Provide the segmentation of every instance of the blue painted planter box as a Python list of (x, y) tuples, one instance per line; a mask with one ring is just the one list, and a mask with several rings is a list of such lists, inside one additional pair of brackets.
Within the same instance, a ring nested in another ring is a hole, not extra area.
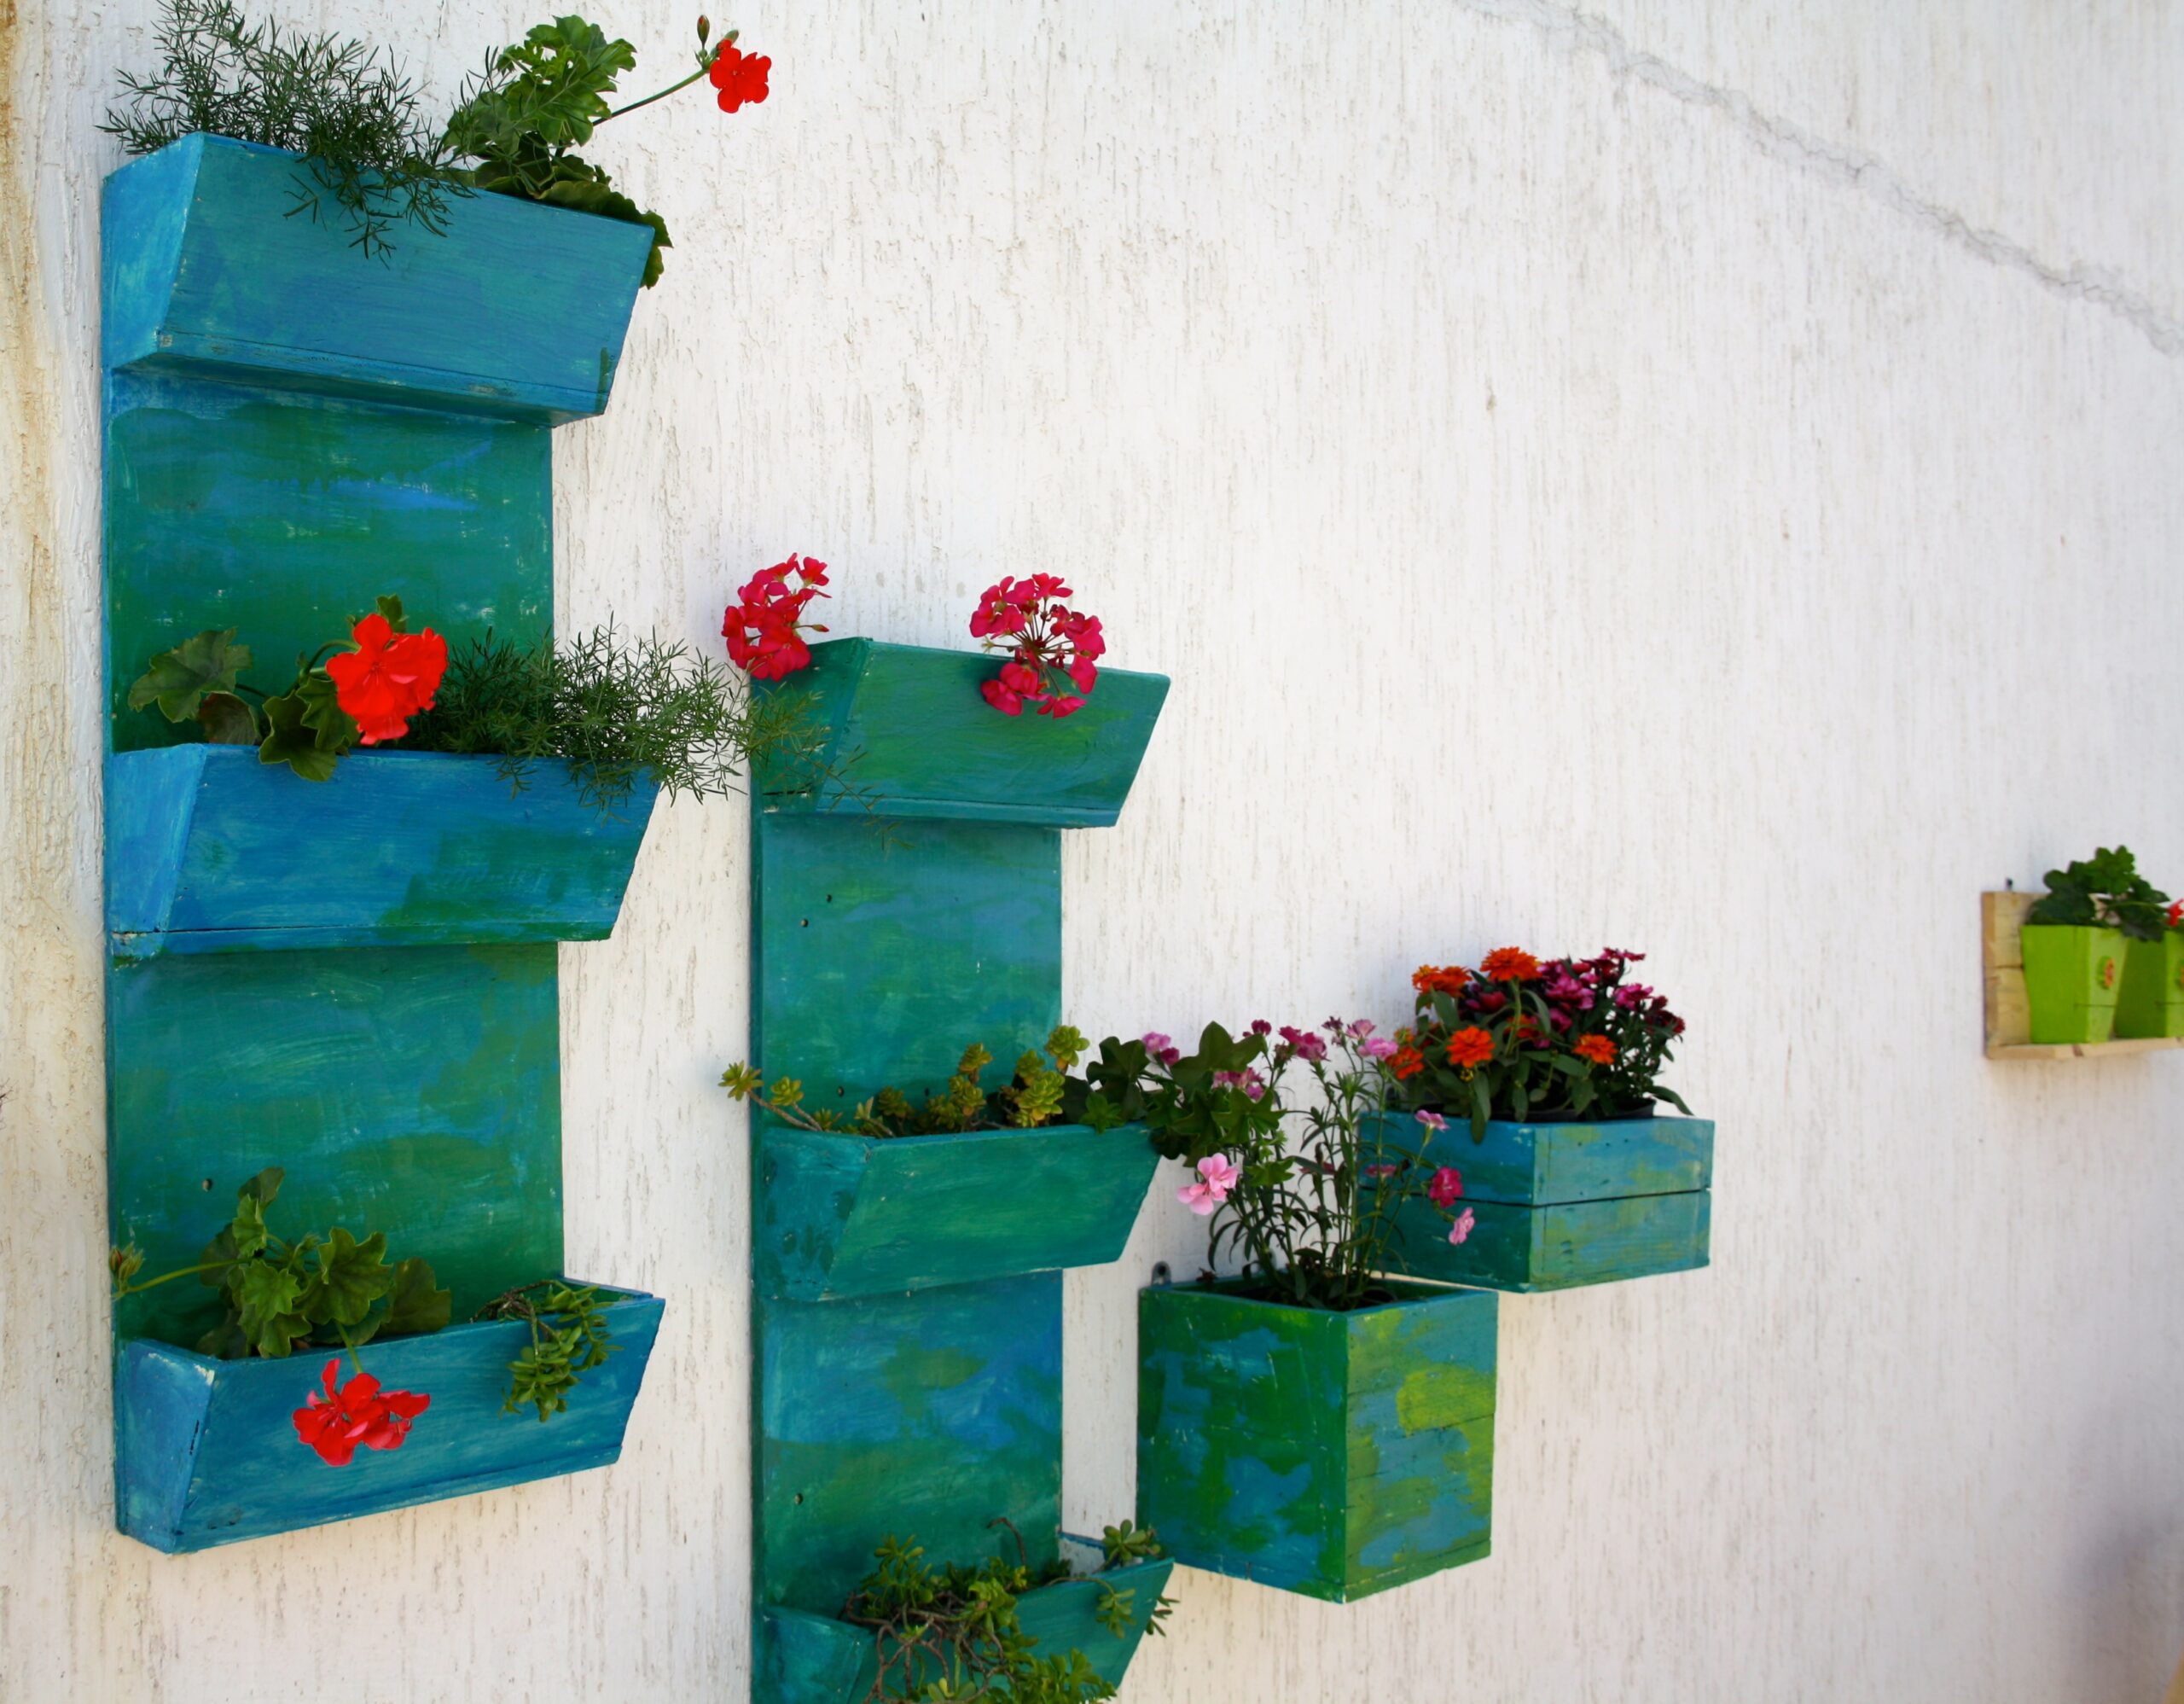
[[(812, 664), (769, 689), (812, 694), (828, 736), (823, 760), (847, 776), (848, 788), (884, 816), (1034, 823), (1069, 829), (1112, 825), (1119, 816), (1170, 686), (1166, 676), (1102, 669), (1085, 706), (1065, 718), (1002, 714), (982, 698), (979, 684), (996, 674), (1003, 657), (850, 638), (815, 644)], [(758, 777), (770, 811), (827, 808), (845, 796), (839, 782), (813, 788), (793, 771), (775, 767)]]
[(107, 918), (113, 953), (121, 957), (310, 948), (600, 939), (611, 933), (656, 796), (642, 788), (610, 815), (581, 798), (565, 764), (538, 761), (526, 769), (525, 791), (513, 794), (495, 759), (424, 753), (353, 753), (326, 782), (305, 782), (282, 765), (262, 765), (253, 748), (198, 744), (119, 753), (107, 759)]
[(605, 409), (653, 236), (648, 227), (485, 193), (449, 198), (445, 232), (437, 236), (413, 222), (396, 225), (387, 260), (363, 256), (340, 209), (322, 189), (317, 218), (296, 206), (314, 185), (310, 166), (292, 153), (199, 133), (123, 166), (107, 179), (103, 212), (103, 364), (119, 370), (179, 373), (473, 413), (555, 422), (595, 415)]
[(123, 1532), (166, 1553), (186, 1552), (606, 1465), (616, 1461), (664, 1310), (660, 1300), (624, 1292), (606, 1312), (617, 1353), (583, 1375), (566, 1410), (542, 1423), (532, 1412), (503, 1413), (509, 1363), (531, 1341), (522, 1322), (458, 1324), (435, 1334), (365, 1345), (364, 1366), (386, 1387), (427, 1393), (433, 1401), (400, 1449), (359, 1451), (347, 1467), (330, 1467), (298, 1438), (291, 1416), (317, 1390), (328, 1353), (316, 1351), (279, 1359), (215, 1360), (162, 1342), (126, 1340), (116, 1350), (117, 1525)]
[(1180, 1562), (1329, 1601), (1348, 1602), (1486, 1556), (1490, 1536), (1498, 1297), (1391, 1282), (1396, 1300), (1345, 1315), (1250, 1300), (1230, 1285), (1158, 1288), (1140, 1292), (1139, 1518)]
[[(1019, 1624), (1037, 1645), (1034, 1655), (1048, 1656), (1078, 1649), (1108, 1684), (1119, 1689), (1175, 1564), (1163, 1558), (1037, 1588), (1019, 1598)], [(753, 1704), (857, 1704), (869, 1696), (878, 1676), (878, 1658), (873, 1631), (834, 1619), (789, 1608), (760, 1608), (752, 1691)], [(1119, 1637), (1099, 1622), (1096, 1613), (1105, 1589), (1128, 1593), (1131, 1626)], [(1095, 1562), (1099, 1547), (1089, 1545)]]
[(1141, 1125), (1095, 1131), (1084, 1125), (886, 1138), (815, 1132), (771, 1124), (760, 1128), (754, 1259), (756, 1281), (762, 1294), (804, 1300), (899, 1292), (1023, 1273), (1106, 1264), (1119, 1258), (1151, 1183), (1159, 1159)]
[[(1429, 1158), (1460, 1171), (1476, 1224), (1463, 1245), (1448, 1244), (1445, 1222), (1422, 1203), (1412, 1203), (1397, 1220), (1403, 1233), (1397, 1261), (1401, 1271), (1434, 1281), (1516, 1292), (1548, 1291), (1705, 1267), (1708, 1264), (1714, 1125), (1710, 1120), (1660, 1116), (1594, 1123), (1490, 1123), (1476, 1144), (1464, 1122), (1455, 1120), (1428, 1145)], [(1389, 1117), (1389, 1143), (1413, 1152), (1421, 1130), (1409, 1115)]]

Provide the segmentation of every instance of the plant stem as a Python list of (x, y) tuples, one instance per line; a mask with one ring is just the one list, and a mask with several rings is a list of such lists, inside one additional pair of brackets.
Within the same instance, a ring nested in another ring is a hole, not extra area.
[(177, 1279), (227, 1267), (237, 1263), (225, 1260), (220, 1260), (168, 1272), (156, 1278), (141, 1282), (128, 1282), (119, 1286), (114, 1292), (115, 1300), (142, 1293)]
[(676, 93), (708, 74), (721, 52), (735, 40), (741, 32), (730, 30), (712, 49), (697, 71), (652, 95), (612, 111), (598, 123), (602, 123), (633, 112)]

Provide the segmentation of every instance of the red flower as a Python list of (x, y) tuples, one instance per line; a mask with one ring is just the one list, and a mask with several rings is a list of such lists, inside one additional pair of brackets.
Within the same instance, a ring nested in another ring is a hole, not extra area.
[[(1011, 658), (996, 678), (983, 683), (980, 689), (989, 703), (1006, 714), (1019, 715), (1025, 701), (1037, 704), (1040, 714), (1060, 719), (1082, 708), (1098, 678), (1097, 660), (1106, 650), (1099, 619), (1068, 609), (1061, 601), (1075, 595), (1058, 576), (1041, 573), (1021, 579), (1006, 576), (982, 592), (970, 619), (969, 631), (990, 651), (1007, 651)], [(1063, 689), (1063, 679), (1078, 689), (1073, 694)]]
[(1450, 1064), (1467, 1069), (1486, 1063), (1493, 1056), (1495, 1044), (1492, 1036), (1484, 1028), (1471, 1026), (1455, 1032), (1446, 1044), (1446, 1057)]
[(768, 79), (771, 61), (768, 56), (746, 55), (731, 44), (723, 44), (708, 71), (709, 79), (717, 91), (720, 109), (733, 114), (744, 104), (764, 103), (769, 94)]
[(2168, 925), (2172, 928), (2180, 927), (2180, 923), (2184, 923), (2184, 899), (2173, 903), (2167, 908), (2166, 919)]
[(989, 703), (1008, 716), (1019, 715), (1026, 699), (1036, 702), (1044, 697), (1040, 677), (1034, 668), (1013, 661), (1004, 664), (998, 676), (982, 683), (981, 690)]
[(337, 1388), (336, 1378), (340, 1361), (338, 1357), (328, 1361), (322, 1374), (323, 1396), (311, 1393), (306, 1405), (293, 1411), (293, 1419), (299, 1438), (331, 1466), (348, 1465), (358, 1444), (380, 1451), (399, 1448), (406, 1439), (413, 1420), (430, 1405), (430, 1395), (404, 1391), (382, 1391), (376, 1378), (361, 1372)]
[(1515, 948), (1503, 948), (1490, 952), (1484, 962), (1480, 974), (1489, 980), (1519, 982), (1536, 980), (1540, 974), (1539, 961), (1532, 955)]
[(1424, 1057), (1415, 1048), (1406, 1046), (1400, 1048), (1391, 1060), (1391, 1069), (1394, 1076), (1399, 1079), (1405, 1079), (1416, 1075), (1424, 1068)]
[(444, 638), (428, 629), (419, 634), (395, 634), (386, 617), (375, 612), (357, 621), (352, 633), (357, 649), (329, 656), (324, 668), (335, 686), (338, 707), (358, 724), (361, 743), (367, 746), (404, 736), (408, 731), (409, 718), (432, 707), (447, 665), (447, 648)]
[(1438, 1207), (1448, 1207), (1463, 1195), (1463, 1186), (1460, 1172), (1454, 1168), (1442, 1167), (1435, 1172), (1428, 1185), (1428, 1195)]
[(1573, 1044), (1573, 1050), (1577, 1056), (1596, 1065), (1609, 1066), (1615, 1063), (1618, 1055), (1616, 1047), (1607, 1037), (1596, 1034), (1583, 1036)]
[[(732, 661), (755, 678), (777, 680), (810, 664), (812, 654), (800, 636), (803, 631), (826, 633), (826, 626), (801, 620), (803, 612), (812, 598), (829, 596), (822, 589), (828, 582), (826, 565), (816, 559), (792, 555), (781, 563), (760, 571), (739, 590), (739, 602), (726, 610), (722, 630)], [(799, 584), (792, 590), (788, 579), (794, 573)]]

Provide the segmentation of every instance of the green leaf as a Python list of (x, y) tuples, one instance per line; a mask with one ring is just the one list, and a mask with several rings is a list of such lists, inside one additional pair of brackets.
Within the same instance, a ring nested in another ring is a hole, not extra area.
[(276, 1198), (286, 1176), (283, 1168), (274, 1166), (263, 1169), (238, 1189), (236, 1213), (228, 1232), (233, 1245), (233, 1258), (242, 1259), (252, 1257), (265, 1248), (270, 1239), (264, 1212)]
[(446, 1327), (451, 1319), (451, 1292), (437, 1287), (436, 1277), (428, 1263), (421, 1257), (409, 1257), (396, 1265), (389, 1310), (380, 1326), (388, 1335), (417, 1335), (435, 1332)]
[(241, 671), (250, 666), (253, 660), (249, 647), (233, 644), (236, 629), (202, 631), (181, 645), (153, 657), (146, 673), (131, 684), (127, 701), (131, 708), (139, 710), (155, 703), (169, 721), (179, 724), (197, 717), (200, 699), (207, 693), (232, 694)]
[(400, 634), (407, 632), (400, 596), (382, 595), (375, 599), (377, 611), (387, 622), (394, 633)]
[(270, 730), (258, 749), (262, 765), (288, 764), (304, 780), (317, 782), (330, 781), (335, 771), (339, 755), (322, 749), (317, 731), (305, 724), (306, 706), (300, 697), (293, 693), (266, 701), (264, 709)]
[(299, 680), (292, 693), (305, 704), (303, 723), (316, 730), (317, 747), (337, 757), (345, 754), (356, 742), (361, 732), (357, 724), (339, 706), (338, 689), (329, 675), (319, 671), (311, 671)]
[(295, 1341), (309, 1336), (312, 1324), (298, 1306), (305, 1287), (299, 1275), (274, 1262), (253, 1259), (242, 1264), (234, 1294), (238, 1313), (236, 1323), (244, 1339), (263, 1357), (287, 1356)]
[(244, 701), (232, 693), (208, 691), (202, 695), (196, 713), (209, 743), (250, 746), (258, 744), (262, 737), (254, 715)]
[(245, 1358), (249, 1353), (252, 1345), (235, 1319), (230, 1317), (214, 1327), (198, 1340), (195, 1347), (196, 1352), (211, 1358), (230, 1360)]
[(314, 1323), (351, 1327), (362, 1323), (375, 1302), (392, 1290), (396, 1282), (395, 1270), (385, 1264), (386, 1236), (376, 1231), (359, 1243), (346, 1228), (334, 1227), (318, 1253), (317, 1270), (305, 1289), (300, 1306)]

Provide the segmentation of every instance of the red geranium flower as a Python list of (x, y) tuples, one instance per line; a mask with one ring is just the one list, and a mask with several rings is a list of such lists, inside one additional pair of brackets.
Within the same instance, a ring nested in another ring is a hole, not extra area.
[(1536, 956), (1515, 948), (1502, 948), (1487, 954), (1480, 974), (1490, 980), (1519, 982), (1536, 980), (1540, 974), (1540, 966)]
[[(992, 707), (1014, 717), (1027, 701), (1036, 705), (1040, 714), (1060, 719), (1083, 707), (1098, 679), (1097, 660), (1107, 648), (1099, 619), (1069, 609), (1063, 602), (1075, 594), (1057, 575), (1035, 574), (1021, 579), (1007, 576), (981, 593), (968, 626), (988, 651), (1006, 651), (1010, 655), (998, 676), (982, 683), (980, 691)], [(1063, 690), (1063, 680), (1078, 689), (1075, 694)]]
[(1446, 1044), (1446, 1057), (1450, 1064), (1467, 1069), (1486, 1063), (1493, 1056), (1495, 1044), (1492, 1036), (1484, 1028), (1471, 1026), (1455, 1032)]
[(717, 92), (720, 109), (733, 114), (744, 104), (764, 103), (769, 95), (768, 79), (771, 63), (770, 56), (746, 55), (732, 44), (723, 44), (713, 61), (707, 76)]
[(1618, 1051), (1612, 1042), (1606, 1036), (1593, 1034), (1582, 1037), (1573, 1044), (1573, 1050), (1577, 1056), (1596, 1065), (1604, 1066), (1613, 1065), (1618, 1056)]
[[(801, 632), (826, 633), (826, 626), (801, 620), (803, 612), (812, 598), (828, 596), (826, 564), (814, 558), (792, 556), (757, 573), (738, 590), (739, 602), (727, 608), (722, 630), (732, 661), (755, 678), (777, 680), (810, 664), (812, 656)], [(794, 589), (788, 584), (792, 574), (798, 579)]]
[(357, 621), (352, 633), (357, 649), (329, 656), (324, 668), (334, 684), (339, 707), (359, 724), (361, 743), (367, 746), (404, 736), (408, 731), (409, 718), (432, 707), (447, 665), (447, 647), (444, 637), (429, 629), (417, 634), (395, 634), (386, 617), (375, 612)]
[(430, 1395), (404, 1391), (382, 1391), (375, 1377), (361, 1372), (337, 1388), (338, 1356), (326, 1363), (322, 1379), (324, 1395), (312, 1393), (305, 1407), (294, 1410), (292, 1417), (300, 1439), (334, 1467), (348, 1465), (358, 1445), (381, 1451), (399, 1448), (407, 1439), (413, 1420), (430, 1405)]

